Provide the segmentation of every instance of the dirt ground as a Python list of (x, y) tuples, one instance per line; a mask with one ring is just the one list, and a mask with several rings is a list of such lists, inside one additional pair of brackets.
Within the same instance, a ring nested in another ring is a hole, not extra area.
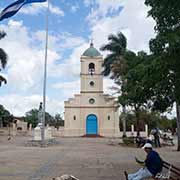
[[(13, 137), (9, 142), (6, 136), (0, 136), (0, 180), (49, 180), (53, 177), (59, 176), (63, 174), (71, 174), (77, 177), (82, 180), (125, 180), (123, 173), (125, 169), (129, 172), (132, 172), (139, 168), (134, 159), (135, 156), (141, 159), (145, 158), (145, 154), (142, 149), (134, 148), (129, 148), (118, 145), (119, 139), (114, 140), (114, 145), (110, 145), (111, 140), (107, 138), (56, 138), (59, 144), (53, 146), (44, 148), (36, 147), (29, 147), (25, 146), (26, 142), (32, 137)], [(179, 167), (180, 167), (180, 152), (175, 151), (176, 147), (165, 147), (156, 149), (165, 160)]]

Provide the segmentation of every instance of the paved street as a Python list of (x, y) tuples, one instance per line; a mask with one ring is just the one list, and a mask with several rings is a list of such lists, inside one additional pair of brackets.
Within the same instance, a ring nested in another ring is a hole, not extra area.
[[(136, 155), (139, 159), (143, 159), (145, 156), (144, 152), (141, 149), (121, 147), (118, 143), (119, 140), (116, 140), (116, 146), (109, 145), (109, 139), (103, 138), (58, 138), (57, 140), (60, 144), (46, 148), (32, 147), (26, 147), (25, 144), (30, 137), (17, 137), (7, 142), (7, 137), (3, 136), (0, 139), (0, 180), (49, 180), (53, 177), (59, 176), (63, 174), (71, 174), (83, 180), (124, 180), (123, 170), (133, 171), (140, 167), (135, 163), (134, 158)], [(165, 148), (157, 149), (164, 159), (180, 167), (180, 153), (175, 151), (175, 147), (167, 147)]]

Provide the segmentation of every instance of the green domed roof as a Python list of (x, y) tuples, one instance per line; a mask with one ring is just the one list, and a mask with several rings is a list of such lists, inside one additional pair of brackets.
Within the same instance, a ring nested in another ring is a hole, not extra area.
[(101, 56), (100, 52), (95, 48), (93, 47), (93, 43), (91, 43), (89, 48), (83, 53), (83, 57), (84, 56), (92, 57)]

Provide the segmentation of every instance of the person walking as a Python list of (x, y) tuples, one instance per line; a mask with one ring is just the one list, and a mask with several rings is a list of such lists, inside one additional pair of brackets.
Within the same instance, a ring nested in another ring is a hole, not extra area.
[(146, 158), (144, 162), (140, 162), (140, 161), (136, 159), (136, 160), (138, 163), (142, 163), (144, 166), (144, 167), (139, 169), (137, 172), (130, 174), (128, 174), (125, 170), (124, 172), (126, 179), (127, 180), (142, 180), (151, 177), (155, 177), (158, 173), (162, 171), (163, 163), (162, 159), (161, 158), (157, 152), (153, 150), (152, 145), (150, 143), (146, 143), (142, 148), (147, 154)]
[(155, 131), (153, 135), (154, 135), (154, 139), (155, 147), (161, 147), (160, 140), (160, 134), (158, 128), (155, 128)]

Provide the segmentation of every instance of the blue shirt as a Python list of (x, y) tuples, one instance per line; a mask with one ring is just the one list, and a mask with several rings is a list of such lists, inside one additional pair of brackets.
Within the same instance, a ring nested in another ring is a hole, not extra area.
[(163, 162), (158, 153), (152, 150), (148, 153), (146, 160), (145, 161), (145, 165), (147, 168), (151, 173), (152, 174), (155, 176), (157, 173), (162, 171)]

